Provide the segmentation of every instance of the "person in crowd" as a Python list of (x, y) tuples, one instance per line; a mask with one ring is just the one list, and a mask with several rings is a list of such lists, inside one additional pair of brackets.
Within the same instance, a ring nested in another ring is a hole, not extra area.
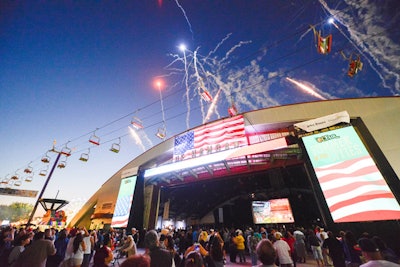
[(308, 238), (308, 242), (311, 247), (311, 250), (313, 254), (313, 258), (316, 260), (317, 264), (318, 267), (322, 267), (324, 266), (321, 245), (320, 241), (313, 230), (310, 230), (309, 233)]
[(76, 235), (73, 241), (73, 253), (71, 257), (71, 266), (76, 267), (81, 267), (83, 261), (84, 255), (84, 251), (86, 250), (86, 246), (84, 241), (83, 240), (83, 235), (81, 231), (79, 231)]
[(257, 254), (256, 250), (258, 242), (261, 240), (261, 235), (260, 235), (256, 232), (253, 230), (251, 230), (247, 239), (247, 245), (249, 252), (252, 266), (256, 266), (257, 264)]
[(127, 255), (127, 257), (129, 257), (135, 255), (137, 252), (137, 248), (136, 244), (132, 235), (128, 235), (126, 238), (126, 239), (123, 246), (120, 250), (122, 253)]
[(362, 255), (366, 262), (366, 263), (360, 265), (360, 267), (399, 267), (400, 265), (389, 261), (384, 260), (378, 247), (370, 238), (367, 238), (363, 237), (358, 240), (358, 244), (361, 251)]
[(94, 240), (92, 236), (90, 234), (84, 226), (82, 230), (83, 236), (83, 241), (85, 245), (85, 248), (83, 256), (82, 267), (89, 267), (89, 265), (91, 257), (91, 252), (94, 245)]
[(146, 255), (140, 255), (136, 254), (127, 258), (121, 265), (120, 263), (120, 267), (150, 267), (150, 258)]
[(292, 259), (293, 265), (295, 267), (296, 267), (297, 257), (297, 255), (295, 249), (295, 239), (291, 231), (287, 230), (285, 234), (285, 237), (282, 237), (282, 240), (286, 241), (288, 244), (290, 248), (290, 255)]
[(134, 240), (135, 244), (138, 244), (139, 240), (140, 237), (139, 232), (136, 228), (132, 228), (131, 230), (132, 236)]
[(24, 234), (24, 235), (19, 237), (14, 244), (14, 246), (11, 251), (8, 257), (8, 265), (11, 267), (13, 267), (15, 263), (19, 258), (20, 254), (25, 250), (25, 246), (29, 245), (31, 240), (30, 234)]
[(207, 231), (201, 231), (199, 235), (198, 242), (199, 243), (205, 248), (209, 247), (208, 246), (208, 235)]
[(316, 235), (320, 242), (322, 250), (323, 260), (325, 266), (331, 266), (332, 264), (332, 260), (329, 255), (327, 249), (324, 249), (323, 244), (326, 238), (327, 240), (328, 236), (328, 235), (324, 228), (317, 227), (316, 230)]
[(94, 245), (91, 248), (91, 252), (89, 261), (90, 263), (92, 259), (95, 251), (97, 242), (98, 242), (97, 237), (97, 231), (94, 229), (90, 231), (91, 243)]
[(179, 266), (181, 262), (181, 259), (179, 255), (176, 250), (175, 250), (173, 237), (171, 235), (167, 235), (164, 241), (165, 249), (169, 251), (174, 261), (175, 265), (175, 266)]
[(53, 241), (54, 243), (55, 237), (53, 234), (53, 230), (49, 228), (47, 228), (47, 230), (46, 228), (44, 232), (45, 234), (45, 239), (48, 240)]
[(160, 248), (166, 249), (165, 243), (166, 235), (162, 233), (159, 235), (159, 244)]
[(11, 251), (12, 247), (12, 243), (14, 239), (15, 230), (12, 226), (7, 226), (1, 230), (0, 241), (0, 264), (2, 265), (6, 265), (8, 260), (8, 257)]
[(110, 242), (110, 236), (108, 233), (104, 233), (101, 238), (101, 243), (99, 248), (95, 251), (94, 258), (94, 263), (93, 267), (107, 267), (114, 257), (111, 249), (108, 245)]
[(236, 244), (237, 256), (238, 254), (239, 258), (240, 263), (242, 263), (246, 262), (245, 254), (245, 240), (243, 236), (243, 232), (239, 229), (236, 230), (236, 235), (234, 239), (234, 243)]
[(188, 254), (185, 258), (185, 263), (184, 267), (203, 267), (205, 266), (203, 260), (202, 255), (200, 255), (200, 253), (196, 251), (192, 251), (188, 253)]
[(298, 227), (293, 233), (295, 240), (295, 250), (297, 258), (297, 261), (301, 263), (306, 263), (307, 253), (305, 241), (306, 239), (304, 233)]
[(281, 232), (276, 232), (274, 233), (275, 239), (276, 240), (273, 244), (273, 247), (276, 249), (277, 257), (279, 261), (279, 265), (282, 267), (291, 267), (293, 263), (291, 256), (291, 251), (290, 247), (287, 242), (282, 239), (283, 236)]
[(343, 238), (342, 243), (345, 254), (345, 258), (346, 264), (347, 267), (356, 267), (360, 266), (362, 262), (360, 256), (361, 258), (361, 254), (360, 252), (357, 248), (357, 240), (353, 232), (351, 231), (346, 231)]
[(49, 240), (44, 240), (44, 232), (37, 232), (34, 237), (32, 243), (28, 246), (26, 248), (21, 254), (14, 266), (19, 267), (27, 267), (25, 266), (34, 267), (45, 267), (46, 265), (47, 257), (56, 253), (56, 249), (53, 242)]
[(257, 266), (261, 267), (276, 267), (275, 263), (276, 261), (277, 255), (276, 251), (271, 242), (271, 241), (266, 238), (261, 240), (258, 244), (256, 248), (257, 255), (259, 260), (262, 264)]
[(54, 242), (55, 247), (57, 251), (55, 255), (49, 256), (47, 260), (46, 267), (58, 267), (63, 260), (64, 260), (67, 247), (69, 239), (67, 236), (67, 231), (64, 229), (58, 233), (58, 237), (57, 238)]
[(230, 261), (232, 263), (236, 263), (237, 249), (237, 247), (235, 241), (236, 233), (234, 232), (233, 231), (230, 235), (229, 244), (229, 248), (228, 246), (229, 251)]
[(324, 241), (322, 246), (327, 252), (329, 256), (332, 261), (334, 267), (344, 267), (346, 266), (345, 261), (345, 257), (343, 248), (342, 244), (334, 235), (332, 231), (328, 231), (327, 233), (328, 237)]
[(216, 267), (223, 267), (224, 265), (224, 256), (223, 247), (224, 243), (220, 235), (216, 234), (214, 236), (211, 240), (209, 255), (210, 255), (210, 262), (209, 266)]
[(374, 236), (372, 239), (377, 246), (381, 253), (384, 260), (390, 261), (395, 263), (400, 264), (400, 259), (392, 249), (388, 247), (386, 243), (378, 236)]
[(158, 267), (163, 266), (168, 267), (172, 266), (172, 256), (167, 250), (160, 248), (159, 244), (158, 235), (156, 231), (154, 230), (150, 230), (145, 234), (145, 238), (144, 240), (145, 244), (146, 254), (150, 256), (151, 260), (151, 267)]

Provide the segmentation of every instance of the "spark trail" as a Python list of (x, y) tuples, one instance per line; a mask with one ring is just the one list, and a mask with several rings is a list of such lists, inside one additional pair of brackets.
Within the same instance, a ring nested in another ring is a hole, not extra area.
[(308, 86), (295, 80), (288, 77), (286, 77), (287, 80), (292, 83), (296, 85), (301, 89), (307, 93), (313, 96), (322, 100), (326, 100), (328, 99), (324, 97), (315, 91), (315, 90)]
[(206, 116), (204, 120), (203, 119), (203, 124), (207, 122), (210, 118), (212, 114), (213, 113), (217, 103), (221, 89), (219, 89), (211, 104), (209, 108)]
[(147, 150), (146, 149), (141, 140), (139, 136), (133, 127), (130, 126), (128, 127), (131, 135), (134, 139), (136, 144), (139, 145), (143, 152)]
[[(170, 73), (166, 75), (171, 79), (178, 78), (182, 82), (170, 84), (183, 85), (185, 92), (184, 97), (186, 102), (187, 112), (186, 117), (187, 129), (189, 129), (188, 123), (191, 115), (191, 106), (194, 100), (198, 101), (201, 112), (201, 121), (197, 123), (204, 123), (213, 119), (219, 119), (228, 115), (228, 108), (232, 103), (242, 112), (262, 108), (279, 105), (279, 103), (269, 92), (269, 88), (272, 84), (277, 82), (277, 80), (269, 79), (269, 74), (267, 70), (259, 66), (259, 63), (266, 54), (259, 56), (255, 59), (249, 61), (247, 65), (239, 68), (236, 64), (232, 64), (232, 59), (236, 54), (236, 50), (246, 48), (244, 47), (252, 41), (240, 41), (223, 51), (222, 46), (227, 44), (231, 35), (232, 34), (228, 34), (211, 50), (203, 56), (200, 52), (200, 47), (193, 51), (186, 49), (184, 55), (175, 54), (171, 54), (174, 60), (164, 68)], [(203, 99), (201, 95), (202, 91), (206, 91), (212, 96), (210, 101)]]
[(179, 0), (175, 0), (176, 3), (178, 7), (179, 7), (183, 14), (189, 27), (189, 29), (192, 35), (192, 39), (194, 40), (194, 34), (192, 28), (192, 26), (186, 14), (186, 12), (182, 6), (178, 1)]

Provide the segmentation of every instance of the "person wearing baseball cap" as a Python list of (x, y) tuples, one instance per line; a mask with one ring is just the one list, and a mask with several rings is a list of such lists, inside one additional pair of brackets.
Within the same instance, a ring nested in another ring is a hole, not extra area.
[(399, 267), (400, 265), (389, 261), (384, 260), (378, 247), (371, 239), (367, 238), (360, 238), (358, 241), (358, 245), (361, 250), (362, 255), (366, 261), (367, 262), (361, 265), (359, 266), (361, 267)]

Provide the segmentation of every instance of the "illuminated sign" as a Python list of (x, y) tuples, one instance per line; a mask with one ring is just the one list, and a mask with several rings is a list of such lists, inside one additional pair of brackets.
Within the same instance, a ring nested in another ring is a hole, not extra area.
[(210, 154), (199, 158), (193, 158), (186, 160), (164, 165), (157, 167), (151, 169), (145, 170), (144, 175), (145, 178), (157, 175), (174, 171), (181, 170), (204, 165), (229, 159), (242, 157), (242, 156), (260, 153), (262, 152), (275, 150), (287, 147), (288, 146), (287, 139), (284, 137), (277, 139), (252, 145), (240, 147), (235, 149), (228, 150), (217, 153)]
[(253, 219), (255, 224), (281, 223), (293, 223), (294, 219), (289, 201), (286, 197), (281, 199), (272, 199), (268, 201), (252, 201), (252, 207)]
[(133, 176), (131, 177), (122, 179), (121, 182), (119, 191), (115, 208), (114, 213), (112, 218), (111, 227), (118, 228), (127, 227), (128, 222), (133, 199), (134, 192), (136, 184), (137, 176)]
[(398, 220), (400, 217), (400, 206), (387, 184), (384, 178), (353, 127), (347, 127), (308, 136), (302, 138), (323, 193), (334, 222), (351, 222), (385, 220)]

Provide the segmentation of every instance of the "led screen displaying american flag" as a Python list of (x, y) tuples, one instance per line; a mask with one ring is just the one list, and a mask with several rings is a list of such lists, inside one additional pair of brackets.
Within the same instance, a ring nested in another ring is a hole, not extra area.
[(398, 220), (400, 217), (400, 206), (375, 163), (370, 155), (353, 127), (349, 126), (344, 128), (334, 130), (318, 134), (307, 136), (302, 138), (306, 149), (314, 169), (334, 222), (352, 222), (386, 220)]
[(121, 182), (119, 191), (116, 204), (112, 218), (111, 227), (118, 228), (127, 227), (128, 222), (135, 188), (136, 184), (137, 177), (135, 176), (122, 179)]
[(174, 158), (180, 160), (192, 158), (225, 150), (246, 145), (248, 144), (248, 142), (245, 134), (244, 119), (242, 115), (240, 115), (219, 121), (201, 126), (175, 137), (174, 144)]

